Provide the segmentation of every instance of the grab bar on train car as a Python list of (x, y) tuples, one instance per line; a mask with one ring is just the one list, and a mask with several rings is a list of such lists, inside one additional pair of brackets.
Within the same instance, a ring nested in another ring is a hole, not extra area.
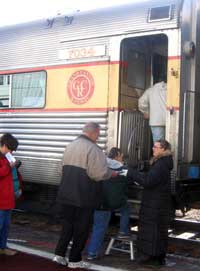
[[(138, 127), (138, 124), (137, 127), (136, 125), (132, 131), (128, 144), (128, 148), (127, 149), (129, 157), (130, 155), (131, 144), (133, 137), (134, 137)], [(135, 149), (136, 147), (137, 155), (137, 160), (139, 161), (141, 157), (141, 155), (139, 155), (140, 144), (137, 143)]]
[(125, 111), (120, 111), (119, 116), (119, 123), (118, 138), (118, 148), (120, 148), (121, 141), (121, 137), (122, 123), (122, 116), (124, 112)]
[(183, 119), (182, 134), (182, 159), (184, 159), (185, 147), (185, 143), (184, 145), (185, 139), (185, 131), (186, 115), (186, 98), (187, 92), (184, 92), (184, 96), (183, 107)]

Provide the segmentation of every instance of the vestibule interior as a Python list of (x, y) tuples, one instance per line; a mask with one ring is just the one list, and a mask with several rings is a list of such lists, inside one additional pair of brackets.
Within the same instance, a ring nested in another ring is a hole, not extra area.
[(161, 76), (167, 76), (168, 43), (167, 35), (162, 34), (146, 36), (141, 37), (129, 38), (122, 41), (121, 48), (121, 62), (119, 104), (121, 110), (120, 127), (120, 147), (127, 157), (129, 157), (129, 164), (134, 165), (141, 161), (147, 160), (151, 157), (152, 141), (150, 128), (148, 124), (148, 120), (145, 120), (142, 113), (138, 109), (138, 100), (145, 90), (146, 89), (159, 81)]

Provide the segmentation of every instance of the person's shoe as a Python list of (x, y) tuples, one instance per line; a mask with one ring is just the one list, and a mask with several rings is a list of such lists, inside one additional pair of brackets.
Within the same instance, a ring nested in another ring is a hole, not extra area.
[(94, 260), (98, 258), (99, 257), (95, 254), (88, 254), (87, 259), (88, 260)]
[(78, 261), (80, 262), (70, 262), (68, 263), (68, 267), (74, 269), (79, 268), (83, 268), (88, 269), (90, 266), (91, 265), (87, 263), (82, 261)]
[(0, 254), (2, 254), (8, 256), (13, 256), (17, 254), (18, 252), (14, 250), (7, 248), (3, 249), (0, 249)]
[(166, 259), (165, 258), (161, 258), (157, 261), (159, 261), (160, 265), (166, 265)]
[(53, 262), (55, 262), (61, 265), (67, 265), (67, 262), (65, 258), (61, 256), (57, 255), (55, 255), (53, 259)]

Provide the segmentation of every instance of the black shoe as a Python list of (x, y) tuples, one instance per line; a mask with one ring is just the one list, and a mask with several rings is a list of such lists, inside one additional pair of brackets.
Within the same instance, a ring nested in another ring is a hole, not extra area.
[(166, 265), (166, 259), (165, 258), (161, 258), (157, 261), (159, 261), (160, 265)]

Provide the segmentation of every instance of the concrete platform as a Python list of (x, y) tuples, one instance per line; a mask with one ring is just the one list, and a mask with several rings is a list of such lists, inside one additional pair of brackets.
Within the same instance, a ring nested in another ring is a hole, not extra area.
[[(14, 223), (11, 227), (9, 238), (9, 246), (20, 251), (36, 255), (40, 255), (45, 258), (52, 259), (54, 252), (55, 247), (59, 236), (59, 225), (48, 225), (47, 227), (47, 222), (41, 221), (42, 220), (34, 221), (35, 222), (22, 220)], [(102, 252), (102, 256), (98, 259), (94, 261), (90, 261), (91, 265), (91, 269), (95, 270), (106, 271), (110, 271), (119, 270), (124, 271), (128, 270), (142, 271), (155, 270), (155, 267), (139, 266), (135, 261), (131, 261), (128, 254), (116, 251), (113, 251), (111, 255), (105, 256), (104, 253), (109, 240), (108, 235), (107, 237)], [(189, 257), (185, 257), (180, 255), (168, 254), (167, 261), (167, 265), (158, 269), (165, 271), (200, 271), (200, 261), (197, 259)]]

